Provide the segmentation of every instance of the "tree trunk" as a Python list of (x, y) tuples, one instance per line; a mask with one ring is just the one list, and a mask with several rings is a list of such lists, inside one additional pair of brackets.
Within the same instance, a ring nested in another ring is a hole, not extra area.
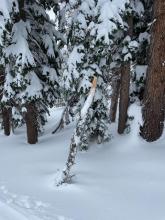
[[(4, 130), (4, 134), (7, 136), (9, 136), (11, 131), (11, 109), (9, 108), (7, 108), (1, 105), (2, 121)], [(2, 100), (3, 94), (4, 81), (5, 79), (4, 68), (2, 67), (0, 67), (0, 101)]]
[(26, 21), (26, 17), (25, 6), (25, 0), (18, 0), (19, 12), (19, 13), (16, 18), (16, 22), (18, 22), (20, 20)]
[(126, 127), (126, 124), (128, 116), (127, 113), (129, 105), (129, 96), (130, 78), (130, 64), (129, 64), (122, 66), (121, 77), (121, 83), (120, 94), (119, 111), (119, 115), (118, 132), (119, 134), (123, 134)]
[(116, 118), (116, 115), (118, 103), (119, 94), (120, 84), (120, 77), (119, 72), (117, 72), (112, 80), (112, 94), (111, 99), (110, 114), (110, 118), (111, 122), (115, 122)]
[(26, 108), (27, 110), (25, 117), (26, 124), (27, 130), (27, 140), (29, 144), (36, 144), (38, 141), (38, 137), (37, 120), (37, 111), (34, 103), (29, 103)]
[(156, 141), (162, 134), (164, 126), (165, 112), (165, 30), (165, 0), (154, 0), (154, 20), (151, 35), (150, 57), (149, 61), (149, 65), (147, 73), (146, 87), (143, 105), (142, 114), (144, 122), (143, 126), (141, 128), (141, 135), (145, 140), (149, 142)]
[(11, 131), (11, 122), (10, 124), (11, 120), (11, 113), (10, 109), (8, 109), (4, 107), (3, 106), (2, 113), (3, 122), (4, 134), (7, 136), (9, 136)]
[[(126, 124), (128, 116), (127, 113), (129, 105), (129, 98), (130, 80), (130, 62), (125, 63), (127, 64), (123, 64), (123, 65), (121, 68), (122, 71), (121, 72), (120, 94), (119, 109), (119, 115), (118, 132), (119, 134), (123, 134), (126, 127)], [(131, 37), (133, 36), (133, 18), (131, 15), (128, 20), (128, 25), (129, 27), (127, 35)]]

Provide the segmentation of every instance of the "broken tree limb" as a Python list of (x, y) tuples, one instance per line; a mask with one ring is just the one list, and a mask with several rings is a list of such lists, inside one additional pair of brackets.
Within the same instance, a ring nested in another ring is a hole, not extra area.
[(75, 104), (78, 100), (77, 94), (76, 96), (75, 94), (71, 96), (68, 100), (63, 111), (59, 122), (56, 127), (53, 131), (52, 134), (54, 134), (59, 130), (63, 129), (66, 123), (67, 126), (70, 122), (69, 115), (70, 117), (70, 111), (74, 106)]
[(80, 113), (80, 117), (77, 123), (76, 128), (72, 137), (71, 140), (69, 155), (67, 160), (66, 165), (57, 183), (57, 186), (59, 186), (63, 184), (63, 183), (67, 183), (71, 181), (72, 175), (70, 174), (72, 166), (75, 164), (75, 161), (78, 147), (80, 143), (80, 137), (85, 131), (85, 126), (87, 118), (87, 114), (90, 107), (92, 105), (96, 89), (97, 83), (97, 79), (98, 78), (94, 77), (90, 91), (88, 96)]
[(64, 117), (68, 107), (68, 104), (64, 109), (62, 113), (61, 119), (60, 120), (58, 124), (52, 133), (53, 134), (55, 134), (59, 129), (63, 127), (64, 121)]

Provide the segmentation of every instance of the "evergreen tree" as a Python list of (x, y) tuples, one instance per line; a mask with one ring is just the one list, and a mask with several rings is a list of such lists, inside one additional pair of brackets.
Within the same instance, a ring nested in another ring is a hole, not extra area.
[[(119, 118), (118, 131), (121, 135), (127, 126), (128, 113), (127, 113), (130, 102), (130, 93), (135, 99), (135, 94), (138, 89), (140, 90), (141, 88), (137, 88), (137, 82), (140, 77), (138, 72), (138, 77), (135, 72), (137, 64), (137, 56), (141, 53), (140, 49), (142, 43), (139, 41), (141, 32), (144, 31), (144, 25), (142, 21), (144, 18), (144, 7), (142, 1), (131, 1), (127, 2), (126, 7), (122, 14), (122, 18), (123, 24), (117, 23), (118, 27), (116, 33), (112, 36), (114, 37), (113, 41), (113, 49), (111, 53), (112, 57), (111, 67), (112, 75), (112, 96), (111, 109), (111, 113), (110, 113), (112, 121), (114, 121), (116, 116), (117, 105), (119, 94), (119, 86), (120, 88), (119, 111)], [(130, 88), (130, 82), (134, 81), (132, 82)], [(143, 86), (144, 88), (144, 82), (142, 82)]]
[(0, 10), (0, 106), (2, 117), (2, 125), (4, 129), (4, 134), (8, 136), (10, 135), (11, 125), (11, 109), (9, 105), (7, 103), (4, 107), (4, 105), (2, 102), (3, 94), (4, 90), (5, 76), (5, 60), (3, 55), (4, 55), (5, 46), (9, 43), (10, 36), (6, 28), (7, 26), (9, 29), (10, 25), (11, 17), (10, 17), (12, 10), (13, 12), (18, 10), (17, 5), (15, 0), (7, 1), (3, 0), (1, 1)]
[(96, 76), (98, 81), (96, 92), (93, 103), (88, 112), (88, 118), (84, 136), (82, 136), (82, 144), (81, 148), (87, 148), (89, 137), (96, 137), (99, 143), (107, 139), (109, 135), (108, 132), (109, 106), (107, 101), (109, 93), (108, 95), (107, 89), (110, 79), (110, 71), (111, 55), (116, 32), (119, 26), (124, 28), (124, 23), (122, 19), (122, 14), (128, 1), (122, 1), (118, 2), (114, 1), (99, 1), (71, 1), (70, 3), (71, 7), (69, 8), (70, 14), (69, 24), (67, 26), (69, 30), (68, 37), (68, 47), (70, 52), (68, 61), (67, 70), (65, 73), (66, 79), (65, 84), (70, 94), (72, 93), (78, 92), (79, 101), (77, 107), (78, 105), (78, 113), (82, 107), (90, 88), (90, 83), (93, 76)]
[(6, 64), (6, 76), (4, 88), (3, 101), (5, 103), (9, 103), (13, 107), (19, 106), (26, 122), (27, 126), (28, 143), (37, 143), (37, 135), (39, 128), (39, 122), (44, 123), (44, 119), (43, 114), (48, 111), (48, 107), (52, 107), (56, 98), (59, 96), (60, 57), (60, 51), (58, 47), (58, 43), (62, 38), (59, 32), (55, 28), (46, 11), (53, 7), (55, 11), (57, 8), (57, 4), (53, 0), (41, 1), (29, 1), (26, 0), (22, 1), (18, 1), (18, 11), (12, 9), (10, 25), (12, 28), (7, 30), (10, 31), (10, 42), (5, 46), (4, 53)]
[[(68, 14), (70, 15), (69, 24), (67, 26), (69, 30), (68, 39), (69, 56), (65, 75), (66, 79), (65, 84), (70, 95), (77, 93), (79, 98), (77, 105), (79, 116), (75, 132), (71, 140), (70, 150), (67, 162), (63, 172), (57, 185), (70, 181), (71, 176), (70, 173), (71, 169), (75, 162), (77, 148), (84, 149), (88, 147), (89, 140), (93, 137), (100, 143), (108, 139), (109, 137), (108, 125), (109, 121), (109, 109), (107, 88), (109, 83), (110, 73), (111, 52), (114, 41), (114, 36), (118, 28), (117, 23), (124, 27), (124, 24), (121, 15), (125, 9), (126, 3), (124, 0), (119, 3), (110, 0), (90, 1), (86, 0), (84, 1), (71, 1)], [(96, 86), (95, 80), (97, 78), (97, 84)], [(93, 86), (90, 85), (93, 80)]]

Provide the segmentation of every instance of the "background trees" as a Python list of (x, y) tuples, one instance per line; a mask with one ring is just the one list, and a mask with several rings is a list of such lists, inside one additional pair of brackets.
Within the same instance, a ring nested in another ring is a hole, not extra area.
[(52, 1), (25, 1), (17, 1), (18, 9), (12, 9), (8, 26), (6, 24), (6, 30), (9, 36), (9, 40), (5, 45), (3, 51), (3, 58), (5, 61), (5, 80), (2, 101), (5, 105), (9, 104), (10, 108), (16, 107), (26, 122), (28, 142), (31, 144), (37, 143), (38, 130), (39, 132), (41, 126), (45, 123), (44, 119), (44, 115), (53, 104), (55, 100), (59, 95), (60, 60), (60, 53), (58, 48), (57, 41), (62, 39), (58, 31), (56, 30), (54, 25), (51, 21), (46, 11), (52, 7), (55, 8), (56, 4)]
[[(3, 124), (6, 136), (10, 134), (11, 126), (14, 128), (26, 123), (27, 129), (28, 142), (32, 144), (37, 143), (38, 135), (46, 121), (46, 115), (54, 105), (57, 98), (63, 97), (67, 103), (59, 126), (70, 123), (70, 117), (80, 119), (80, 114), (91, 88), (93, 79), (97, 77), (97, 85), (95, 95), (87, 112), (85, 123), (82, 128), (85, 132), (80, 133), (79, 149), (87, 149), (90, 141), (95, 139), (99, 144), (109, 139), (110, 135), (109, 124), (118, 117), (118, 133), (123, 135), (128, 125), (128, 107), (135, 102), (139, 104), (143, 103), (143, 114), (144, 124), (141, 129), (141, 136), (148, 141), (153, 141), (159, 138), (163, 132), (164, 118), (164, 91), (165, 87), (164, 68), (164, 35), (163, 31), (164, 25), (164, 5), (162, 1), (155, 2), (143, 0), (107, 0), (61, 1), (57, 2), (52, 0), (36, 1), (3, 0), (0, 9), (0, 33), (1, 77), (0, 83), (1, 97), (1, 110), (3, 114)], [(54, 10), (56, 20), (52, 22), (47, 14), (50, 9)], [(152, 24), (152, 7), (154, 12), (154, 21)], [(150, 43), (150, 53), (147, 47)], [(147, 72), (147, 79), (146, 74), (147, 65), (149, 66)], [(143, 101), (144, 90), (146, 95)], [(117, 113), (119, 108), (119, 116)]]

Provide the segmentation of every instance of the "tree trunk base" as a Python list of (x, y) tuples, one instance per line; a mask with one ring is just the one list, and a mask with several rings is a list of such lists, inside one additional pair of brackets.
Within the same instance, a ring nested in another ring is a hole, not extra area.
[(118, 132), (119, 134), (123, 134), (126, 127), (126, 124), (128, 116), (127, 114), (129, 103), (129, 95), (130, 77), (130, 64), (129, 64), (122, 66), (121, 79), (120, 97), (119, 108), (119, 115)]
[(4, 133), (6, 136), (10, 136), (11, 130), (11, 119), (10, 121), (11, 117), (11, 110), (6, 108), (3, 108), (2, 113), (3, 121)]
[(26, 108), (27, 108), (26, 116), (25, 116), (27, 131), (27, 142), (30, 144), (36, 144), (38, 141), (38, 136), (37, 121), (37, 117), (36, 108), (34, 104), (33, 103), (29, 103), (31, 104), (28, 104)]

